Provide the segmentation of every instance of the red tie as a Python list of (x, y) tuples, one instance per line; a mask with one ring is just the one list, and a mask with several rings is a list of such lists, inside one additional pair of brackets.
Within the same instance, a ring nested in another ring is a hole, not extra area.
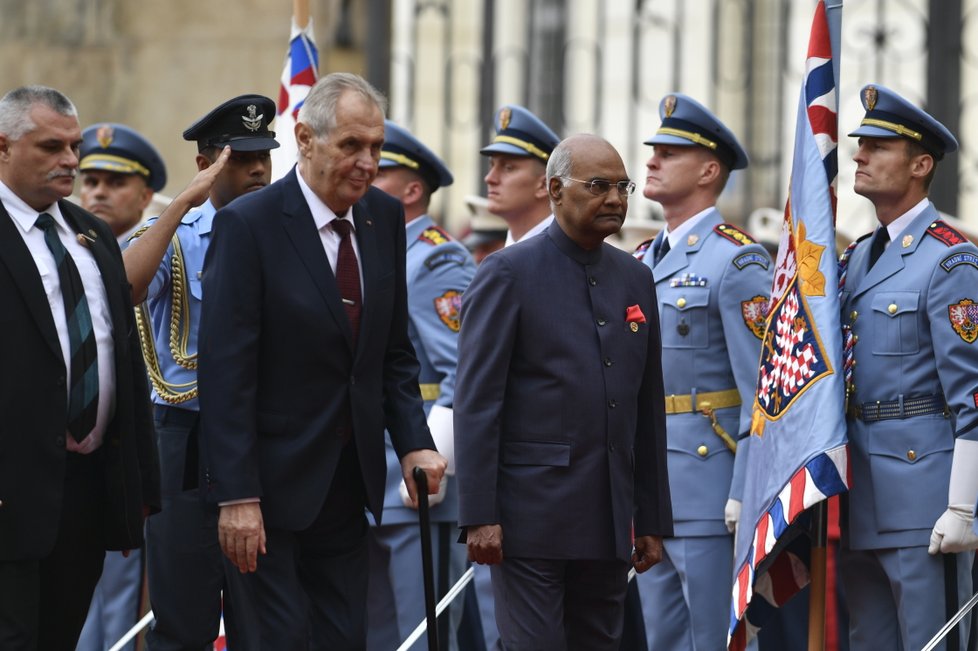
[(358, 337), (362, 302), (359, 267), (351, 239), (352, 224), (348, 221), (337, 218), (331, 222), (331, 229), (341, 237), (336, 266), (336, 279), (341, 298), (350, 323), (355, 346)]

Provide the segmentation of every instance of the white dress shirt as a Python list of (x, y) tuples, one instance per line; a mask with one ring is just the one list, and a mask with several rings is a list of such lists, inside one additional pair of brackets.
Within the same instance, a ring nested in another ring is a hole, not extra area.
[(504, 246), (507, 247), (518, 242), (539, 234), (543, 232), (550, 224), (554, 219), (554, 215), (551, 214), (529, 230), (518, 240), (514, 239), (511, 230), (507, 230), (507, 234), (505, 244)]
[[(99, 382), (99, 400), (96, 424), (93, 430), (79, 443), (66, 431), (66, 447), (70, 451), (86, 454), (95, 450), (101, 445), (105, 430), (115, 411), (115, 370), (112, 322), (105, 287), (95, 259), (88, 247), (79, 243), (77, 235), (67, 224), (56, 202), (43, 210), (54, 218), (59, 238), (73, 260), (83, 283), (96, 338)], [(53, 256), (44, 239), (44, 232), (34, 224), (40, 213), (29, 206), (0, 181), (0, 200), (16, 225), (35, 263), (46, 294), (58, 335), (66, 370), (65, 400), (68, 401), (68, 389), (71, 385), (70, 348), (66, 316), (57, 267)]]
[(304, 180), (301, 174), (297, 170), (296, 174), (301, 191), (308, 205), (335, 278), (339, 247), (342, 237), (329, 226), (334, 219), (343, 219), (353, 225), (351, 239), (358, 263), (360, 273), (361, 301), (365, 301), (362, 263), (356, 236), (356, 228), (352, 216), (352, 206), (342, 215), (336, 215), (315, 193)]

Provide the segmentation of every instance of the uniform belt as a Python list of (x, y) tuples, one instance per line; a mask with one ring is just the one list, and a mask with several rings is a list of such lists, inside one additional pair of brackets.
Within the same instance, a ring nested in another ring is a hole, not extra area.
[(738, 406), (742, 403), (739, 392), (736, 388), (712, 392), (699, 392), (694, 394), (678, 395), (670, 395), (665, 397), (666, 414), (675, 414), (694, 413), (704, 409), (719, 409)]
[(908, 398), (900, 397), (896, 400), (867, 402), (850, 406), (847, 413), (850, 418), (870, 422), (895, 419), (903, 419), (917, 416), (937, 414), (950, 415), (944, 395), (932, 395)]
[(421, 383), (420, 388), (421, 396), (424, 401), (432, 401), (437, 399), (440, 394), (440, 383)]

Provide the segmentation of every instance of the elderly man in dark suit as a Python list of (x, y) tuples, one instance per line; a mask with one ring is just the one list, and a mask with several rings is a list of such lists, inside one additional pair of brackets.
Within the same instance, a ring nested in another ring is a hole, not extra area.
[(82, 137), (76, 109), (69, 99), (52, 88), (36, 86), (15, 89), (0, 99), (0, 302), (0, 364), (6, 371), (0, 380), (0, 573), (0, 649), (72, 650), (78, 638), (108, 549), (129, 550), (141, 546), (144, 514), (159, 509), (159, 474), (148, 400), (148, 387), (119, 247), (110, 228), (95, 216), (64, 200), (72, 192)]
[(547, 187), (556, 218), (543, 234), (486, 257), (464, 297), (455, 406), (456, 455), (461, 525), (465, 527), (471, 559), (491, 565), (497, 622), (505, 649), (617, 649), (622, 630), (623, 606), (629, 566), (643, 572), (662, 558), (662, 537), (672, 534), (672, 519), (666, 466), (664, 398), (655, 292), (650, 271), (625, 253), (603, 242), (622, 226), (635, 184), (627, 178), (623, 160), (609, 143), (594, 136), (575, 136), (558, 145), (547, 164)]
[(217, 213), (204, 268), (198, 373), (206, 470), (205, 489), (220, 505), (219, 534), (223, 550), (252, 583), (264, 649), (356, 649), (364, 647), (367, 560), (365, 504), (381, 521), (386, 473), (384, 429), (388, 429), (412, 499), (417, 495), (411, 469), (417, 465), (427, 472), (430, 490), (437, 490), (447, 462), (436, 451), (426, 423), (418, 381), (419, 365), (409, 339), (405, 271), (405, 223), (401, 203), (370, 185), (376, 176), (384, 135), (383, 96), (355, 74), (336, 73), (319, 80), (305, 101), (295, 130), (300, 162), (284, 179), (236, 200)]

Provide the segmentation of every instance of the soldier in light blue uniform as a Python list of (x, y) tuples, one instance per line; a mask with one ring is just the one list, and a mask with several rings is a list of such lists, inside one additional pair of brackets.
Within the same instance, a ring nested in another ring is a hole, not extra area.
[(268, 185), (271, 173), (270, 150), (279, 146), (267, 125), (275, 117), (275, 102), (261, 95), (242, 95), (221, 104), (186, 130), (183, 139), (197, 142), (198, 175), (161, 215), (139, 232), (123, 256), (135, 303), (147, 302), (137, 311), (141, 340), (153, 390), (154, 413), (159, 446), (164, 509), (146, 523), (147, 559), (151, 602), (156, 620), (146, 639), (150, 651), (204, 648), (216, 639), (223, 605), (228, 646), (238, 651), (258, 645), (257, 620), (241, 577), (220, 550), (217, 529), (217, 508), (202, 501), (197, 486), (206, 465), (199, 458), (198, 435), (200, 420), (197, 392), (197, 341), (202, 298), (201, 277), (215, 212), (237, 197)]
[(772, 263), (766, 250), (738, 228), (724, 222), (715, 205), (731, 171), (748, 166), (747, 155), (731, 131), (714, 114), (693, 99), (678, 93), (666, 96), (660, 103), (661, 127), (645, 144), (655, 147), (649, 162), (644, 196), (662, 204), (667, 229), (637, 249), (634, 256), (652, 268), (659, 306), (666, 401), (669, 475), (673, 506), (675, 538), (665, 540), (665, 560), (637, 577), (649, 646), (656, 651), (712, 651), (725, 648), (732, 576), (733, 532), (739, 510), (743, 478), (734, 471), (743, 468), (761, 343), (772, 278)]
[[(454, 475), (452, 419), (461, 297), (475, 274), (475, 264), (465, 247), (436, 225), (427, 212), (432, 192), (453, 182), (452, 175), (439, 158), (409, 132), (389, 120), (385, 122), (385, 142), (382, 148), (379, 173), (373, 184), (402, 201), (405, 211), (407, 251), (406, 258), (409, 320), (408, 332), (420, 363), (420, 388), (433, 438), (440, 452), (450, 461), (441, 492), (430, 500), (436, 583), (446, 590), (465, 572), (466, 549), (457, 543), (457, 496)], [(387, 485), (381, 526), (372, 526), (369, 537), (370, 579), (368, 588), (367, 649), (379, 651), (395, 650), (425, 617), (418, 513), (410, 504), (403, 486), (401, 466), (389, 439), (387, 443)], [(443, 618), (448, 619), (448, 639), (441, 639), (451, 649), (457, 649), (455, 634), (461, 614), (460, 600)], [(426, 648), (428, 642), (423, 635), (413, 648)]]
[[(841, 308), (848, 364), (853, 363), (848, 389), (848, 425), (852, 482), (842, 518), (841, 568), (850, 614), (851, 650), (890, 649), (907, 651), (921, 649), (971, 593), (971, 565), (978, 538), (973, 531), (973, 509), (978, 491), (978, 257), (978, 249), (942, 220), (927, 194), (939, 159), (958, 148), (955, 138), (942, 124), (889, 89), (871, 84), (862, 89), (861, 97), (866, 113), (859, 127), (849, 135), (858, 138), (854, 191), (873, 202), (880, 227), (851, 246), (843, 256), (844, 280)], [(945, 603), (945, 582), (956, 583), (958, 602)], [(960, 627), (962, 650), (967, 640), (967, 617)]]
[[(164, 162), (155, 147), (134, 129), (120, 124), (101, 123), (86, 128), (81, 135), (83, 139), (79, 152), (79, 170), (82, 180), (80, 193), (82, 206), (109, 224), (123, 249), (128, 245), (128, 237), (137, 227), (155, 192), (162, 190), (166, 183), (166, 170)], [(102, 574), (96, 587), (89, 613), (77, 644), (77, 651), (102, 651), (114, 645), (139, 621), (143, 607), (142, 601), (144, 568), (142, 549), (136, 549), (125, 556), (120, 552), (107, 552)], [(122, 651), (134, 651), (135, 641), (124, 646)]]

